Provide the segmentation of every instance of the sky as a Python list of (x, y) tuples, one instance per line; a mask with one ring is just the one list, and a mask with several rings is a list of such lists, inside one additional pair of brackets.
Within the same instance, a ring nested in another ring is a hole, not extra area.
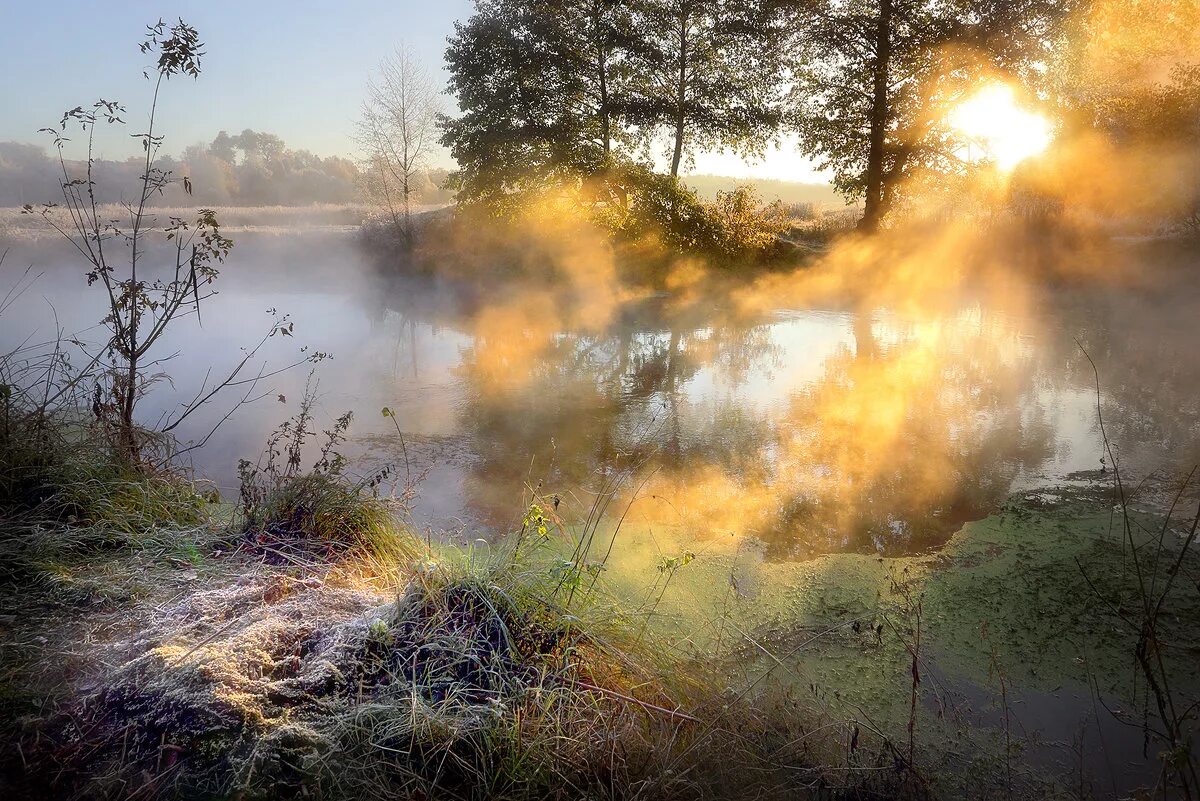
[[(54, 3), (0, 0), (5, 9), (0, 35), (0, 141), (43, 142), (36, 130), (58, 122), (64, 110), (102, 98), (121, 102), (128, 109), (126, 130), (110, 129), (98, 143), (97, 154), (103, 158), (124, 158), (138, 152), (138, 143), (129, 137), (146, 118), (151, 87), (141, 74), (153, 61), (137, 49), (148, 23), (181, 17), (199, 30), (206, 52), (199, 80), (175, 76), (161, 96), (158, 128), (168, 136), (163, 152), (178, 153), (191, 144), (210, 141), (221, 129), (234, 133), (247, 128), (279, 135), (291, 149), (306, 149), (322, 156), (352, 154), (354, 121), (363, 99), (366, 81), (382, 59), (402, 44), (444, 86), (443, 47), (456, 19), (465, 19), (472, 10), (472, 0), (348, 0), (341, 2), (262, 0), (251, 1), (125, 0), (118, 2), (63, 0)], [(694, 172), (808, 181), (824, 179), (788, 145), (752, 166), (732, 154), (708, 153), (697, 156)], [(455, 112), (452, 96), (444, 95), (445, 111)], [(453, 166), (447, 154), (440, 155), (441, 166)]]

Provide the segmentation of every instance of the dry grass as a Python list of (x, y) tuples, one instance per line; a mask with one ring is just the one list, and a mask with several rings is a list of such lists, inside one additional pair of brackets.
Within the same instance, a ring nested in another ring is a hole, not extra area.
[(364, 578), (372, 563), (315, 564), (299, 571), (231, 558), (222, 581), (151, 608), (126, 635), (96, 648), (96, 659), (115, 665), (78, 686), (49, 721), (25, 728), (21, 753), (26, 765), (20, 790), (49, 797), (310, 797), (337, 798), (732, 797), (750, 776), (757, 794), (768, 797), (801, 790), (811, 775), (764, 760), (764, 742), (747, 743), (747, 732), (765, 730), (743, 707), (721, 711), (721, 692), (711, 689), (702, 670), (664, 660), (631, 634), (638, 629), (595, 593), (568, 609), (556, 595), (555, 578), (545, 563), (514, 561), (514, 553), (429, 552), (402, 570), (406, 583)]

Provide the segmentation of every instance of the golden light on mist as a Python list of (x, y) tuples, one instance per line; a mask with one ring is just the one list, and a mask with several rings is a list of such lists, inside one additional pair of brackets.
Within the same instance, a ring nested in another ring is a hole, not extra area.
[(1053, 132), (1050, 121), (1043, 116), (1024, 108), (1018, 103), (1012, 87), (1002, 83), (989, 83), (979, 89), (967, 99), (953, 108), (946, 119), (949, 125), (967, 140), (970, 146), (982, 147), (984, 157), (994, 162), (999, 169), (1006, 172), (1010, 171), (1022, 161), (1044, 151), (1051, 141)]

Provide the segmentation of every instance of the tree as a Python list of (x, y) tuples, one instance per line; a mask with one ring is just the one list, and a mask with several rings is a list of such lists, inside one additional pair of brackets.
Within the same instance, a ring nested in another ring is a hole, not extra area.
[(442, 139), (460, 166), (454, 178), (460, 201), (484, 203), (497, 210), (557, 184), (576, 182), (580, 177), (602, 173), (617, 148), (627, 140), (621, 123), (624, 44), (628, 30), (625, 0), (478, 0), (474, 14), (464, 23), (457, 23), (447, 45), (446, 60), (450, 73), (449, 87), (463, 113), (458, 118), (442, 118)]
[(429, 153), (435, 144), (436, 120), (435, 90), (427, 74), (405, 49), (400, 49), (380, 65), (377, 76), (368, 83), (367, 96), (358, 125), (358, 139), (365, 152), (369, 186), (375, 190), (407, 248), (411, 250), (413, 243), (411, 212), (413, 194), (417, 191), (419, 175), (427, 170)]
[(985, 70), (998, 70), (1027, 79), (1039, 63), (1046, 61), (1062, 22), (1074, 4), (1052, 0), (976, 0), (819, 0), (808, 7), (797, 46), (791, 122), (800, 135), (800, 150), (834, 172), (834, 186), (849, 199), (864, 198), (863, 230), (874, 230), (894, 204), (905, 178), (916, 168), (947, 169), (954, 161), (955, 143), (942, 125), (942, 111), (966, 92)]
[(794, 5), (787, 2), (755, 2), (751, 0), (635, 0), (634, 23), (638, 38), (631, 48), (631, 97), (628, 102), (630, 118), (651, 136), (665, 132), (671, 143), (670, 175), (677, 176), (684, 159), (698, 149), (726, 147), (747, 153), (760, 150), (779, 127), (784, 77), (783, 60)]
[[(147, 204), (176, 179), (155, 163), (164, 137), (155, 131), (156, 112), (162, 83), (174, 75), (199, 76), (203, 45), (195, 29), (181, 21), (169, 28), (161, 21), (149, 27), (142, 53), (157, 53), (155, 83), (146, 132), (132, 135), (141, 141), (144, 153), (137, 200), (123, 203), (128, 220), (101, 220), (95, 191), (93, 145), (95, 125), (122, 123), (123, 106), (102, 99), (87, 110), (80, 106), (65, 112), (58, 127), (41, 129), (52, 136), (62, 171), (61, 191), (69, 222), (53, 213), (57, 204), (45, 204), (40, 212), (78, 251), (90, 266), (87, 276), (89, 285), (100, 284), (106, 292), (109, 312), (102, 322), (111, 334), (105, 349), (111, 363), (107, 372), (110, 403), (106, 403), (98, 383), (94, 407), (99, 415), (106, 405), (113, 406), (119, 450), (132, 465), (140, 464), (142, 445), (134, 419), (135, 406), (148, 380), (142, 368), (147, 356), (173, 320), (188, 313), (197, 313), (219, 271), (215, 267), (228, 253), (233, 243), (221, 234), (214, 211), (202, 208), (194, 223), (173, 216), (162, 231), (174, 252), (166, 277), (154, 275), (144, 261), (148, 249), (146, 239), (155, 229)], [(76, 123), (88, 137), (85, 177), (70, 177), (63, 152), (67, 128)], [(128, 271), (118, 275), (112, 246), (121, 244), (128, 248)], [(184, 187), (190, 192), (190, 179), (184, 178)], [(32, 214), (32, 204), (23, 209)]]
[(1089, 133), (1098, 134), (1109, 148), (1109, 161), (1121, 159), (1120, 168), (1111, 163), (1108, 170), (1136, 176), (1147, 191), (1108, 180), (1126, 213), (1139, 212), (1172, 219), (1193, 231), (1200, 231), (1200, 0), (1097, 0), (1072, 20), (1068, 30), (1068, 46), (1062, 49), (1062, 58), (1053, 65), (1054, 86), (1069, 132), (1084, 141)]
[(243, 152), (243, 161), (250, 163), (269, 163), (278, 160), (284, 153), (286, 149), (283, 140), (276, 135), (263, 132), (256, 132), (251, 129), (244, 129), (242, 133), (231, 138), (232, 145)]
[(549, 9), (553, 24), (545, 29), (559, 86), (569, 89), (566, 100), (587, 123), (581, 130), (584, 137), (599, 148), (602, 167), (616, 151), (631, 144), (631, 140), (623, 125), (623, 115), (628, 101), (629, 53), (636, 42), (630, 0), (555, 0)]
[(221, 130), (213, 140), (208, 149), (209, 153), (231, 165), (235, 164), (236, 158), (236, 147), (234, 139), (225, 130)]

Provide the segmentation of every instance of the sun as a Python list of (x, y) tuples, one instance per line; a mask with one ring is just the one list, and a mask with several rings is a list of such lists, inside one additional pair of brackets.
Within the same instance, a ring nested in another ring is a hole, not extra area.
[(1019, 105), (1012, 87), (1002, 83), (988, 83), (952, 109), (947, 117), (948, 124), (967, 140), (969, 159), (975, 147), (982, 148), (982, 156), (992, 162), (1002, 171), (1009, 172), (1022, 161), (1045, 150), (1052, 138), (1052, 125), (1046, 118)]

